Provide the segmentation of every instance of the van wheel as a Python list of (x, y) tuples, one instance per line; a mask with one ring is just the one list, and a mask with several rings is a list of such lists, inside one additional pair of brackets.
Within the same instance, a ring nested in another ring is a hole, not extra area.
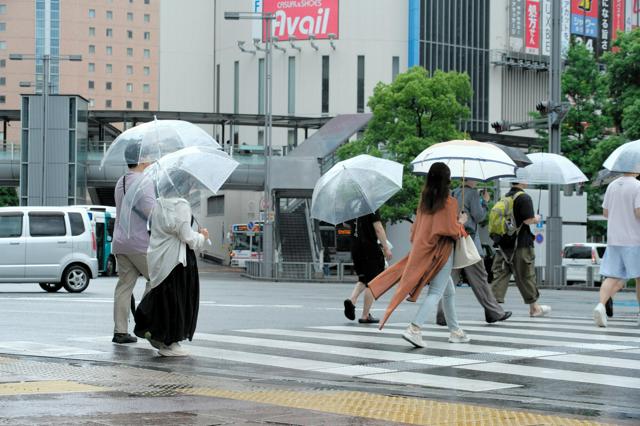
[(83, 291), (88, 287), (90, 279), (87, 270), (83, 266), (77, 265), (71, 265), (65, 269), (62, 278), (62, 285), (64, 286), (65, 290), (71, 293), (79, 293)]
[(116, 274), (116, 261), (114, 257), (113, 256), (109, 256), (107, 260), (107, 262), (105, 270), (105, 275), (108, 276), (112, 276)]
[(48, 292), (53, 293), (58, 291), (62, 288), (63, 284), (61, 283), (39, 283), (39, 286), (44, 290)]

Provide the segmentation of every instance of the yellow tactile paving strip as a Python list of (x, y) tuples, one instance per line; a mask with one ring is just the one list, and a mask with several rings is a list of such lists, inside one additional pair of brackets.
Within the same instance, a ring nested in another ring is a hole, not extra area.
[(0, 396), (24, 395), (43, 394), (77, 393), (78, 392), (95, 392), (108, 390), (107, 388), (88, 385), (70, 381), (58, 380), (52, 381), (32, 381), (20, 382), (0, 383)]
[(182, 391), (186, 394), (233, 399), (330, 413), (361, 417), (386, 421), (420, 425), (489, 425), (496, 426), (545, 425), (604, 425), (600, 423), (565, 417), (545, 415), (522, 411), (496, 409), (460, 403), (450, 403), (414, 398), (389, 396), (360, 392), (322, 391), (304, 392), (278, 391), (266, 391), (250, 392), (205, 388), (195, 388)]

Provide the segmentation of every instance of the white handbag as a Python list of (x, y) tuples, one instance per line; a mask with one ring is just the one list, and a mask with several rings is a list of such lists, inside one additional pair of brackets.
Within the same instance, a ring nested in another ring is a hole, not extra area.
[(474, 264), (480, 261), (481, 257), (478, 252), (473, 239), (467, 235), (466, 237), (462, 237), (457, 240), (455, 244), (454, 251), (453, 269), (461, 269)]

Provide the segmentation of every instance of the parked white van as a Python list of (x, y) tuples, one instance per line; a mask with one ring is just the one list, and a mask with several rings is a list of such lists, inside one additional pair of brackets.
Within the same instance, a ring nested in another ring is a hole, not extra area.
[(602, 280), (600, 273), (600, 264), (606, 250), (606, 244), (598, 243), (573, 243), (564, 245), (562, 256), (562, 264), (566, 269), (566, 279), (568, 284), (587, 280), (587, 266), (593, 267), (593, 279), (596, 286), (599, 286)]
[(96, 254), (96, 243), (86, 209), (74, 207), (0, 207), (0, 282), (9, 283), (39, 282), (40, 287), (49, 292), (56, 292), (63, 287), (69, 292), (76, 293), (84, 291), (89, 285), (90, 279), (98, 276), (98, 264)]

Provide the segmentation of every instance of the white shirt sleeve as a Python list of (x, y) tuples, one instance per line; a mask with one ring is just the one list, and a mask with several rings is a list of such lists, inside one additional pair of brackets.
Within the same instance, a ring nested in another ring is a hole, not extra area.
[(636, 188), (634, 199), (633, 201), (634, 209), (640, 208), (640, 185), (637, 185)]
[(204, 245), (204, 236), (191, 228), (191, 208), (185, 203), (181, 203), (176, 206), (176, 212), (177, 216), (176, 221), (176, 230), (178, 238), (192, 249), (196, 251), (202, 249)]
[(610, 185), (608, 186), (603, 199), (602, 208), (607, 210), (611, 207), (609, 207), (610, 201), (609, 203), (610, 195), (609, 197), (611, 185)]

